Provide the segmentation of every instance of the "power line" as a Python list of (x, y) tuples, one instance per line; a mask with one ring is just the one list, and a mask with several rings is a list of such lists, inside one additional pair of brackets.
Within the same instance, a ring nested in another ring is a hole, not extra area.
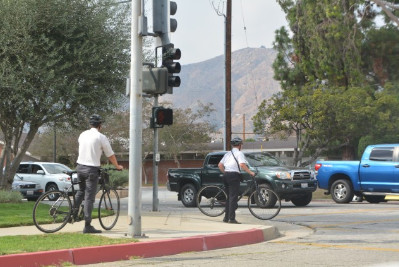
[(241, 1), (241, 12), (243, 23), (244, 28), (243, 26), (246, 42), (247, 48), (249, 47), (248, 42), (246, 27), (244, 16), (243, 7), (242, 0)]
[[(247, 32), (247, 29), (245, 21), (244, 12), (243, 1), (241, 0), (241, 13), (243, 24), (243, 28), (245, 36), (246, 41), (246, 45), (248, 49), (249, 48)], [(254, 82), (253, 75), (252, 71), (249, 72), (250, 77), (250, 81), (248, 81), (247, 86), (252, 80), (252, 88), (255, 88)], [(257, 89), (254, 89), (255, 97), (255, 103), (257, 107), (258, 105), (258, 98)]]

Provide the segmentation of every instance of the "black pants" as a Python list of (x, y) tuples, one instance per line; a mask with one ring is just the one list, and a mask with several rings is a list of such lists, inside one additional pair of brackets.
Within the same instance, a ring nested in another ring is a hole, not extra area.
[(74, 207), (78, 209), (84, 198), (84, 208), (85, 224), (89, 226), (92, 220), (91, 215), (95, 198), (97, 192), (97, 188), (99, 177), (99, 168), (97, 167), (86, 166), (78, 164), (76, 169), (77, 171), (79, 183), (79, 189), (74, 197), (76, 201)]
[(225, 172), (223, 176), (223, 181), (226, 189), (227, 199), (225, 214), (225, 220), (235, 220), (236, 215), (235, 212), (238, 207), (238, 201), (240, 182), (240, 174), (236, 172)]

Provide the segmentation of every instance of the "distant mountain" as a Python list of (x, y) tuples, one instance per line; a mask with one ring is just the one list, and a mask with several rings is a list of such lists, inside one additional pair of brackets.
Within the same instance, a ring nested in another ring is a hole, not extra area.
[[(273, 79), (273, 74), (272, 64), (276, 56), (276, 52), (272, 49), (262, 47), (260, 48), (247, 48), (235, 51), (232, 54), (232, 132), (242, 132), (243, 124), (243, 114), (245, 114), (245, 129), (246, 133), (252, 132), (252, 122), (251, 118), (256, 114), (258, 105), (265, 99), (267, 99), (280, 90), (280, 86), (278, 82)], [(174, 107), (181, 108), (191, 107), (194, 108), (198, 100), (204, 103), (213, 103), (217, 110), (214, 114), (214, 121), (218, 128), (223, 128), (224, 112), (224, 90), (225, 86), (224, 77), (224, 55), (222, 55), (196, 64), (183, 65), (180, 75), (182, 82), (181, 87), (175, 88), (172, 95), (165, 95), (160, 98), (160, 102), (165, 101), (172, 102)]]

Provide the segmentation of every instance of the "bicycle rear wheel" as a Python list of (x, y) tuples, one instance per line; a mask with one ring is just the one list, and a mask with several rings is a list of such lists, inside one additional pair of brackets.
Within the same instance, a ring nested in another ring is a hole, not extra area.
[[(53, 233), (58, 231), (64, 227), (67, 224), (72, 213), (72, 204), (70, 199), (67, 194), (61, 191), (56, 190), (54, 191), (49, 191), (39, 197), (34, 206), (33, 211), (33, 220), (36, 227), (41, 231), (47, 233)], [(49, 199), (55, 199), (57, 200), (52, 201)]]
[(120, 203), (119, 196), (116, 191), (117, 190), (112, 189), (108, 189), (103, 192), (103, 193), (100, 199), (98, 211), (99, 222), (103, 229), (107, 230), (111, 230), (115, 225), (118, 219), (120, 211)]
[(248, 199), (248, 207), (252, 215), (257, 218), (261, 220), (269, 220), (273, 218), (279, 214), (281, 207), (281, 201), (278, 195), (272, 190), (267, 186), (259, 185), (258, 189), (253, 192)]
[(197, 195), (197, 205), (200, 211), (204, 214), (211, 217), (216, 217), (222, 215), (225, 211), (225, 207), (227, 199), (227, 196), (225, 192), (222, 188), (218, 186), (211, 185), (209, 186), (202, 187), (199, 191)]

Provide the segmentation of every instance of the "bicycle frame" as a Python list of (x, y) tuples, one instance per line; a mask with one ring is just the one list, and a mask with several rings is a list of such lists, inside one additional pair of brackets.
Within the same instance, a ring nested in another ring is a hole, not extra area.
[(246, 193), (251, 193), (256, 190), (258, 189), (258, 184), (255, 179), (255, 177), (251, 177), (251, 181), (248, 184), (246, 189), (242, 194), (238, 196), (238, 201), (244, 196), (248, 194)]
[[(74, 185), (78, 185), (81, 183), (79, 182), (73, 182), (72, 175), (73, 174), (78, 173), (75, 171), (70, 172), (66, 173), (71, 176), (71, 185), (67, 188), (64, 190), (65, 194), (69, 194), (69, 190), (71, 189), (72, 201), (72, 208), (75, 209), (76, 198), (75, 195), (77, 192), (74, 187)], [(102, 192), (102, 194), (107, 190), (107, 186), (109, 181), (103, 181), (101, 176), (101, 172), (105, 170), (106, 171), (108, 171), (108, 169), (100, 169), (99, 180), (100, 187), (98, 189), (96, 193), (96, 195), (100, 192)], [(76, 218), (72, 218), (74, 221), (77, 217), (78, 218), (82, 219), (84, 216), (83, 211), (83, 207), (84, 199), (78, 209), (78, 211), (76, 214)]]
[[(274, 218), (280, 212), (281, 206), (281, 201), (278, 195), (266, 185), (259, 185), (255, 178), (256, 174), (247, 184), (247, 188), (238, 197), (238, 201), (242, 199), (242, 197), (248, 195), (247, 205), (250, 212), (256, 218), (263, 220), (268, 220)], [(228, 198), (225, 185), (207, 185), (200, 189), (197, 195), (197, 205), (202, 213), (208, 216), (215, 217), (219, 216), (225, 212), (226, 201)]]

